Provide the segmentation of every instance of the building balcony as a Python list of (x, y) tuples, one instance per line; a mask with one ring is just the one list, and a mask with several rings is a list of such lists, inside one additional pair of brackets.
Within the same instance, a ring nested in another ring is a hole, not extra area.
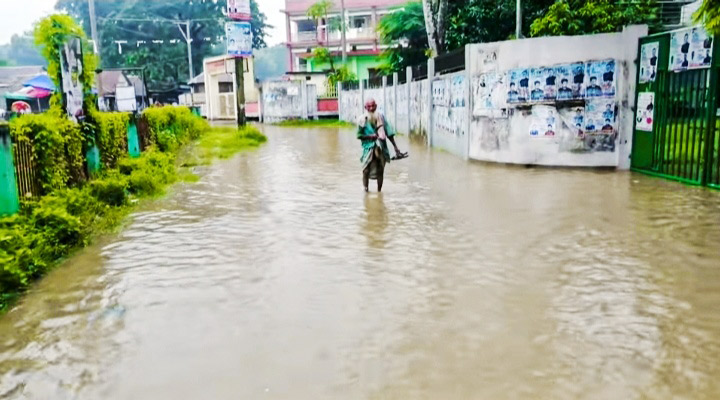
[[(290, 45), (297, 47), (318, 45), (321, 41), (324, 44), (339, 45), (341, 41), (341, 32), (338, 30), (327, 33), (321, 30), (321, 32), (311, 31), (302, 31), (291, 34), (291, 41)], [(346, 31), (346, 41), (353, 44), (372, 43), (379, 39), (374, 29), (367, 27), (363, 28), (351, 28)]]

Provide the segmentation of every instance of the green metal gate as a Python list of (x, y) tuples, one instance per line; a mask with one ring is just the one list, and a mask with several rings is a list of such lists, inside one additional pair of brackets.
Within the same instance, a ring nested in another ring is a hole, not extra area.
[[(717, 60), (717, 46), (713, 46), (711, 67), (674, 72), (669, 67), (671, 33), (664, 33), (641, 38), (638, 55), (638, 75), (636, 81), (636, 109), (632, 155), (632, 170), (695, 185), (704, 185), (720, 189), (720, 132), (717, 125), (718, 77), (720, 70)], [(641, 82), (642, 53), (644, 44), (646, 49), (657, 48), (657, 70), (653, 80)], [(653, 99), (654, 103), (651, 110), (646, 99)], [(652, 123), (643, 123), (652, 120)]]

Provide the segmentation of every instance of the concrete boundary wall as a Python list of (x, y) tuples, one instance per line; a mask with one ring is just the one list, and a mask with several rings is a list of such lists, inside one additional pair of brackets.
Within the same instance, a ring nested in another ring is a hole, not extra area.
[[(341, 119), (353, 122), (362, 114), (364, 101), (373, 96), (390, 122), (399, 132), (423, 136), (428, 144), (465, 158), (491, 162), (556, 166), (629, 168), (633, 125), (638, 40), (648, 33), (647, 25), (627, 26), (622, 32), (579, 36), (547, 37), (467, 45), (465, 70), (447, 75), (436, 74), (434, 60), (428, 60), (428, 79), (414, 82), (410, 68), (407, 72), (407, 84), (385, 85), (379, 89), (340, 91)], [(577, 92), (568, 92), (578, 78), (568, 73), (573, 66), (582, 66), (582, 83), (577, 83)], [(522, 85), (523, 97), (516, 97), (516, 89)], [(399, 82), (396, 75), (392, 82)], [(527, 79), (522, 83), (523, 73)]]

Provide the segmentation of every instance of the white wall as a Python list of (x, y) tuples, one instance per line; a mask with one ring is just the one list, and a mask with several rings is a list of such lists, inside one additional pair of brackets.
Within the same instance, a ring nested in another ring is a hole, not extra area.
[[(436, 75), (433, 60), (428, 61), (428, 70), (432, 78), (413, 82), (408, 70), (409, 90), (404, 94), (405, 86), (361, 90), (340, 93), (341, 119), (354, 118), (362, 109), (363, 101), (372, 96), (401, 133), (412, 133), (426, 136), (429, 144), (463, 157), (492, 162), (556, 166), (576, 166), (629, 168), (632, 137), (635, 82), (639, 38), (647, 35), (647, 26), (629, 26), (619, 33), (563, 37), (546, 37), (480, 44), (466, 46), (466, 71), (440, 76)], [(574, 107), (584, 107), (586, 100), (568, 102), (544, 101), (540, 104), (507, 105), (507, 72), (514, 69), (548, 67), (564, 64), (611, 60), (615, 63), (615, 95), (602, 100), (615, 105), (613, 135), (581, 134), (562, 121), (561, 116), (574, 111)], [(479, 113), (475, 108), (479, 96), (476, 89), (482, 76), (493, 71), (501, 79), (493, 93), (493, 108)], [(542, 113), (550, 113), (558, 119), (554, 136), (530, 136), (530, 128)], [(433, 82), (441, 90), (445, 87), (445, 96), (433, 92)], [(466, 100), (465, 104), (455, 102), (459, 95)], [(459, 91), (458, 83), (464, 85)], [(404, 117), (405, 109), (410, 115)]]

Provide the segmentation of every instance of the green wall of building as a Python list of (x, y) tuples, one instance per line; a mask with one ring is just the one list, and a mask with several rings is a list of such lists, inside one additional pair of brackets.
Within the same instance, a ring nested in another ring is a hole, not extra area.
[[(348, 56), (348, 65), (351, 71), (356, 74), (359, 80), (368, 79), (369, 75), (368, 69), (378, 68), (382, 63), (379, 56), (373, 55), (364, 55), (362, 56)], [(317, 63), (313, 60), (309, 58), (308, 63), (309, 72), (320, 72), (331, 69), (329, 63)], [(341, 66), (341, 58), (336, 58), (334, 61), (336, 67)]]

